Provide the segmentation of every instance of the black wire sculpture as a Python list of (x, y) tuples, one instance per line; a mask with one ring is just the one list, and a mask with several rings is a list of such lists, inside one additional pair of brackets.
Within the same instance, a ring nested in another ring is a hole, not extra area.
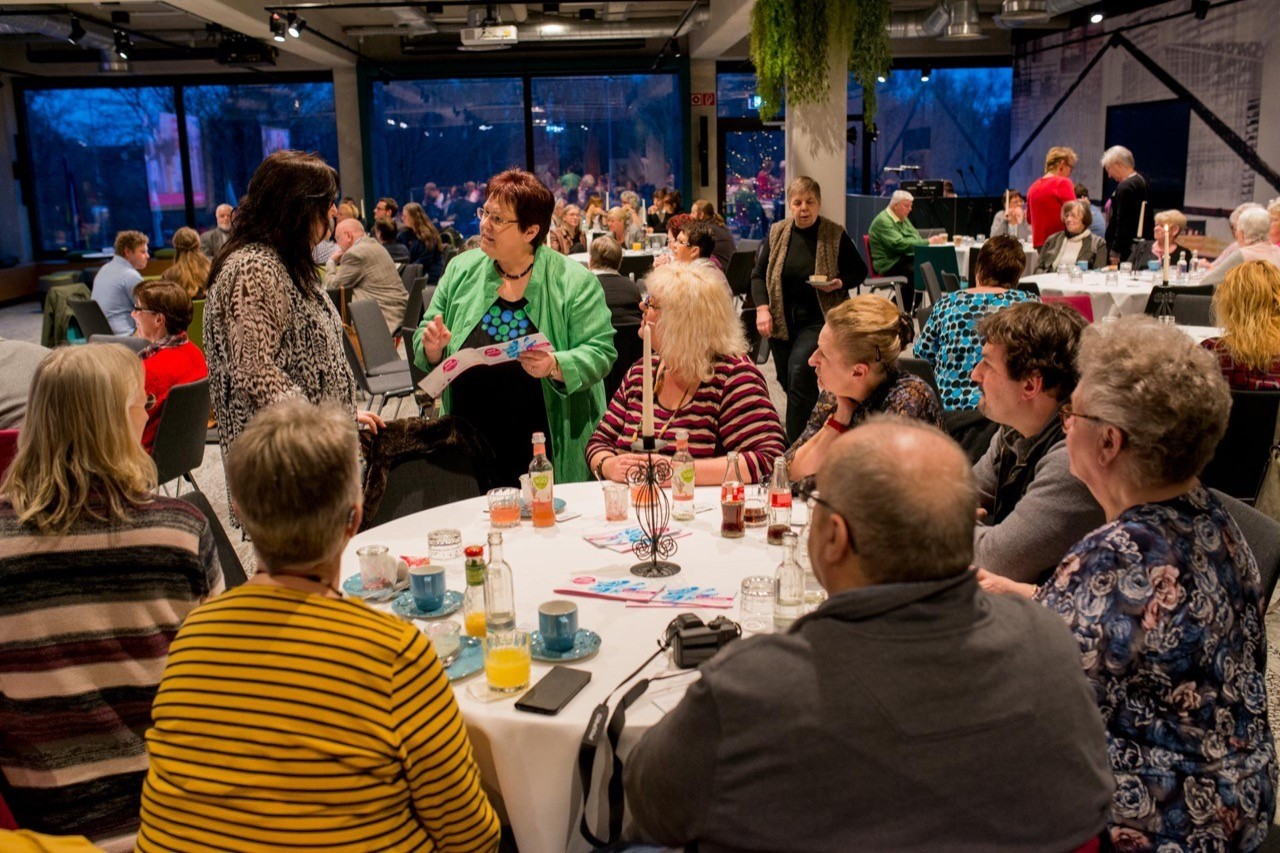
[(632, 451), (646, 455), (647, 461), (632, 467), (627, 474), (627, 480), (637, 498), (635, 502), (638, 523), (644, 535), (633, 547), (634, 554), (641, 560), (630, 568), (632, 574), (647, 578), (668, 577), (679, 572), (681, 567), (668, 559), (678, 550), (675, 539), (668, 530), (671, 509), (669, 496), (663, 487), (672, 477), (672, 468), (668, 459), (659, 454), (666, 442), (649, 437), (637, 439), (632, 445)]
[(1165, 285), (1157, 285), (1156, 289), (1157, 309), (1156, 317), (1160, 322), (1171, 323), (1175, 322), (1174, 304), (1176, 295), (1172, 287)]

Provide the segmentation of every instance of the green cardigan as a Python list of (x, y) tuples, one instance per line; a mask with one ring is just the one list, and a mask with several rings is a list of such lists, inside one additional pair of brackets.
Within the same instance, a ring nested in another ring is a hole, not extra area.
[[(587, 481), (590, 475), (585, 456), (586, 443), (604, 414), (605, 404), (603, 381), (616, 359), (611, 318), (599, 280), (582, 265), (544, 246), (536, 250), (534, 268), (524, 295), (533, 325), (551, 341), (564, 383), (545, 378), (541, 381), (558, 481), (563, 483)], [(496, 298), (501, 279), (491, 259), (479, 249), (460, 254), (451, 261), (412, 340), (416, 365), (425, 371), (431, 370), (422, 349), (423, 326), (440, 314), (452, 335), (445, 356), (455, 354)], [(443, 411), (451, 411), (450, 390), (444, 389)]]
[(915, 226), (908, 220), (896, 221), (886, 206), (873, 220), (869, 228), (870, 248), (871, 259), (877, 275), (885, 275), (904, 257), (913, 256), (915, 246), (928, 245), (928, 241), (922, 238)]

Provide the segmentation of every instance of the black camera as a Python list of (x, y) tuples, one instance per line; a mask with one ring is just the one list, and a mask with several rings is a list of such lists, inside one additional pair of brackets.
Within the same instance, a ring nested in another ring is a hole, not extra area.
[(667, 627), (665, 634), (666, 642), (673, 650), (675, 664), (681, 668), (694, 668), (713, 657), (719, 649), (741, 636), (741, 626), (723, 616), (717, 616), (707, 625), (696, 614), (686, 613), (677, 616)]

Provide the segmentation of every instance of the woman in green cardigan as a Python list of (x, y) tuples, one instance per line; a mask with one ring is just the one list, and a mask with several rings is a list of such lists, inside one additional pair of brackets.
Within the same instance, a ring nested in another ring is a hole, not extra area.
[(467, 420), (493, 449), (495, 481), (513, 486), (531, 462), (531, 435), (539, 431), (549, 434), (548, 450), (559, 482), (576, 482), (588, 479), (584, 447), (606, 408), (602, 381), (616, 358), (610, 314), (599, 281), (582, 265), (544, 246), (554, 206), (553, 194), (530, 173), (513, 169), (494, 176), (488, 184), (481, 216), (481, 248), (461, 254), (449, 264), (414, 339), (415, 361), (426, 371), (461, 349), (495, 345), (539, 331), (549, 339), (555, 351), (527, 351), (507, 364), (474, 367), (459, 375), (444, 392), (444, 411)]

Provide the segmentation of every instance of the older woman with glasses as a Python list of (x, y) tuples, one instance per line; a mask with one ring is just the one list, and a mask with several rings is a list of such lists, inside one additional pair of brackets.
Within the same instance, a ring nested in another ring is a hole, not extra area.
[[(688, 430), (690, 454), (695, 458), (696, 483), (713, 486), (724, 479), (726, 452), (737, 451), (742, 459), (744, 476), (751, 482), (762, 482), (787, 444), (762, 374), (747, 354), (747, 344), (722, 275), (709, 265), (673, 264), (655, 270), (646, 278), (645, 323), (653, 330), (654, 418), (656, 436), (669, 442), (665, 451), (672, 455), (676, 430)], [(627, 373), (585, 449), (590, 467), (597, 478), (625, 482), (628, 469), (645, 458), (630, 451), (642, 421), (642, 366), (639, 360)]]
[(587, 440), (605, 410), (603, 380), (616, 358), (610, 312), (598, 281), (586, 267), (545, 246), (555, 200), (549, 190), (531, 173), (512, 169), (490, 179), (481, 215), (481, 250), (462, 253), (451, 262), (412, 341), (418, 367), (428, 371), (461, 349), (511, 345), (526, 336), (541, 333), (552, 348), (524, 349), (515, 360), (496, 365), (474, 367), (458, 375), (444, 392), (444, 411), (466, 420), (492, 449), (495, 479), (512, 486), (529, 467), (532, 433), (541, 431), (551, 438), (547, 446), (559, 482), (583, 482), (589, 475), (584, 454)]
[(850, 299), (831, 309), (817, 338), (817, 346), (810, 360), (822, 392), (802, 434), (787, 452), (788, 471), (795, 480), (813, 475), (824, 462), (828, 448), (840, 435), (875, 413), (889, 413), (924, 421), (940, 428), (944, 426), (941, 404), (932, 388), (922, 379), (897, 368), (897, 359), (915, 337), (912, 321), (898, 311), (895, 304), (879, 295), (862, 295)]
[(1061, 207), (1061, 219), (1065, 228), (1049, 236), (1041, 247), (1036, 272), (1050, 272), (1062, 265), (1074, 267), (1079, 262), (1086, 262), (1088, 269), (1099, 269), (1107, 265), (1108, 257), (1107, 242), (1089, 230), (1092, 222), (1092, 215), (1088, 204), (1073, 199)]
[(1274, 815), (1277, 766), (1274, 743), (1267, 718), (1265, 604), (1258, 566), (1237, 524), (1216, 497), (1197, 478), (1225, 430), (1232, 400), (1213, 356), (1179, 330), (1137, 317), (1086, 330), (1079, 349), (1080, 379), (1068, 406), (1062, 408), (1072, 471), (1102, 505), (1108, 522), (1072, 547), (1049, 581), (1037, 588), (980, 572), (980, 582), (991, 591), (1028, 594), (1062, 615), (1080, 645), (1083, 664), (1107, 728), (1116, 787), (1111, 814), (1111, 841), (1117, 850), (1188, 849), (1254, 850), (1260, 846)]
[(138, 335), (150, 343), (140, 354), (146, 374), (146, 390), (155, 403), (148, 411), (148, 421), (142, 437), (143, 446), (150, 452), (167, 397), (174, 386), (198, 381), (208, 375), (208, 368), (202, 351), (187, 338), (187, 330), (193, 315), (192, 300), (179, 284), (161, 279), (143, 281), (135, 288), (134, 295), (137, 304), (133, 313)]

